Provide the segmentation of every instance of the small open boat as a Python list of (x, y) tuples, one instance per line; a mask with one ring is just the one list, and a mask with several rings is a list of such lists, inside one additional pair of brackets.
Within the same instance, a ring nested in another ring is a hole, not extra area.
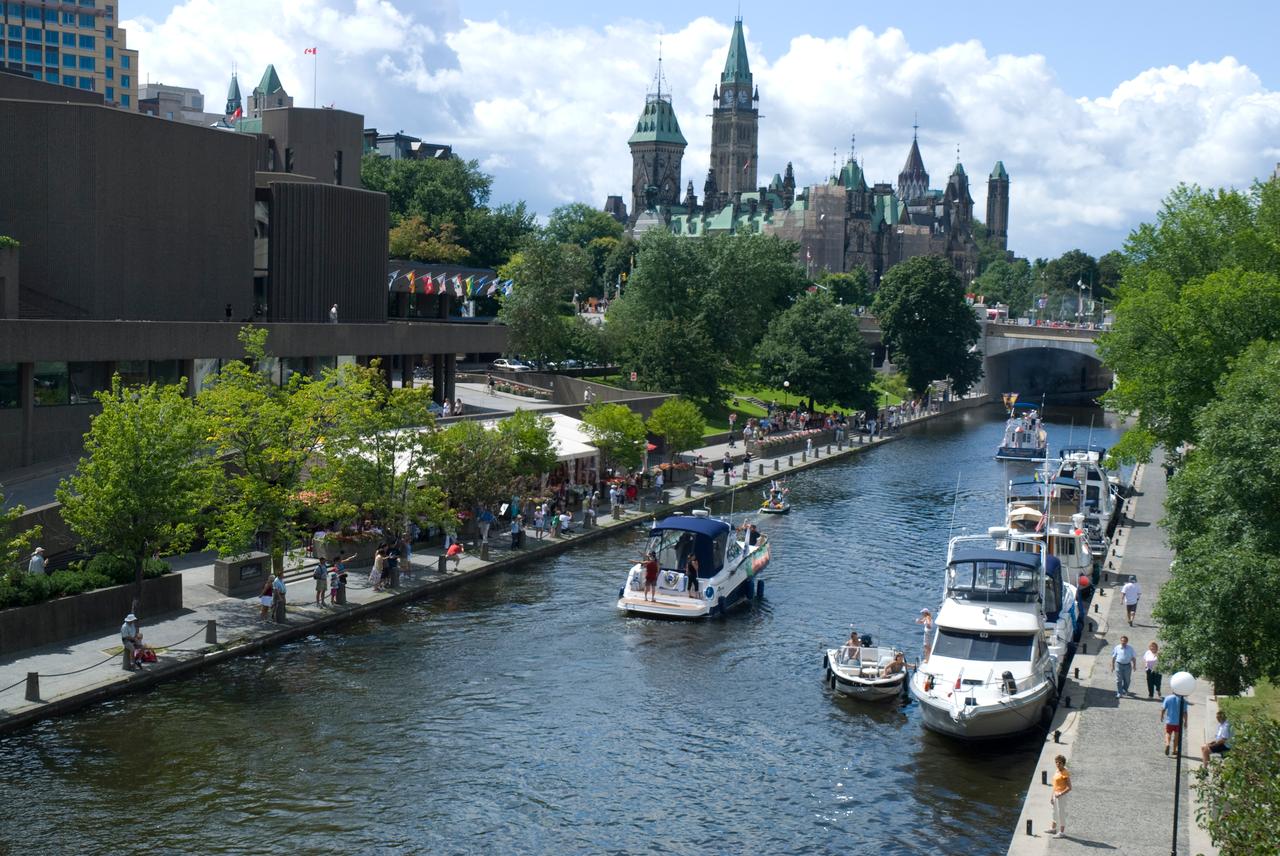
[(832, 691), (863, 701), (887, 701), (902, 694), (907, 672), (905, 665), (899, 670), (889, 674), (884, 674), (899, 652), (890, 647), (870, 647), (870, 637), (863, 636), (864, 642), (852, 656), (848, 646), (828, 649), (824, 657), (825, 680)]
[(791, 509), (791, 505), (787, 498), (789, 490), (775, 481), (769, 490), (765, 492), (765, 498), (760, 509), (760, 513), (771, 514), (787, 514)]

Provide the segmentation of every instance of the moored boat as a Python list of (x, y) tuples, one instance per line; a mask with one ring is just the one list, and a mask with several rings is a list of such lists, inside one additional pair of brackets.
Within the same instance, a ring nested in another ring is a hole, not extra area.
[(902, 693), (907, 674), (906, 664), (897, 662), (903, 658), (902, 651), (882, 646), (871, 646), (871, 638), (864, 635), (855, 646), (852, 641), (838, 648), (827, 649), (823, 661), (826, 682), (832, 691), (863, 701), (889, 701)]
[[(725, 521), (711, 518), (705, 510), (696, 510), (692, 516), (675, 515), (658, 522), (651, 528), (646, 553), (658, 567), (653, 595), (645, 591), (646, 559), (633, 564), (618, 594), (617, 609), (630, 615), (679, 619), (697, 619), (723, 614), (763, 594), (763, 581), (759, 576), (770, 560), (770, 546), (767, 536), (750, 527), (740, 533)], [(687, 572), (690, 557), (695, 557), (699, 568), (695, 587)]]

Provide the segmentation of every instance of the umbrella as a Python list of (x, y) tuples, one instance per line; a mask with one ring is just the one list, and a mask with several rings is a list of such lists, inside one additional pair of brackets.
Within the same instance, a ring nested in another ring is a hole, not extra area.
[(646, 451), (655, 451), (658, 447), (652, 443), (646, 443)]

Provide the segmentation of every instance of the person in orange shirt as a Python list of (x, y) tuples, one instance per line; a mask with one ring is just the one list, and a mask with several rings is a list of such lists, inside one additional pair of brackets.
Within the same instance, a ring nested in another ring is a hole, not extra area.
[(456, 541), (450, 545), (446, 552), (446, 559), (450, 559), (454, 561), (456, 571), (460, 563), (460, 559), (464, 552), (464, 548), (460, 542)]
[(1051, 799), (1054, 815), (1054, 822), (1048, 831), (1050, 835), (1059, 838), (1064, 837), (1067, 797), (1072, 790), (1071, 777), (1066, 765), (1065, 755), (1058, 755), (1054, 758), (1057, 769), (1053, 778)]

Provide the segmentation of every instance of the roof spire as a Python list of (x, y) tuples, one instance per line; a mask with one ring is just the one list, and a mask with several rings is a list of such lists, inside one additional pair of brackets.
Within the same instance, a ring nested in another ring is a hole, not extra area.
[(721, 82), (745, 83), (749, 86), (753, 80), (749, 66), (741, 16), (735, 19), (725, 66), (721, 78)]
[(913, 141), (918, 140), (918, 111), (914, 113), (913, 124)]

